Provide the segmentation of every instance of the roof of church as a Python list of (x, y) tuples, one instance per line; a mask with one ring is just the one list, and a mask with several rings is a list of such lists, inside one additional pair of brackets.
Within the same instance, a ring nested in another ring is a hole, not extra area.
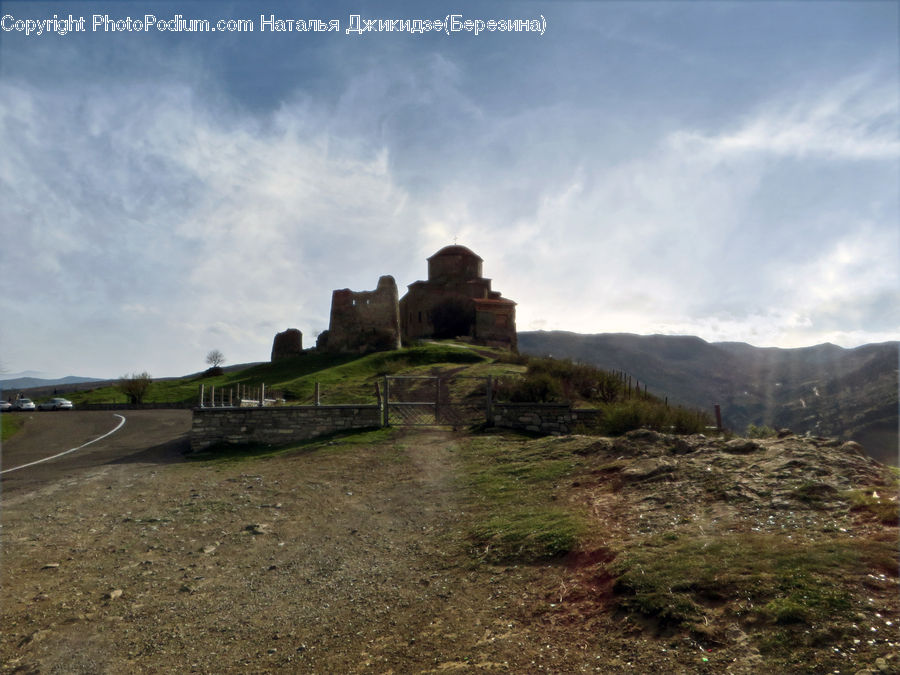
[(457, 256), (461, 255), (475, 258), (479, 261), (484, 261), (479, 256), (465, 246), (457, 245), (451, 245), (443, 248), (427, 259), (430, 260), (437, 257), (446, 256)]

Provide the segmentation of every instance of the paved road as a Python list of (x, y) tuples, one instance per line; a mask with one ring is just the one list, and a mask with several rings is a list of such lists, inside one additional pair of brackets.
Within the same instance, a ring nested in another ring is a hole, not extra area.
[(14, 413), (26, 420), (22, 429), (3, 444), (0, 469), (4, 470), (30, 463), (77, 447), (110, 432), (121, 422), (120, 415), (126, 418), (125, 424), (117, 431), (103, 439), (60, 457), (0, 475), (3, 493), (8, 496), (22, 490), (29, 490), (106, 464), (137, 463), (149, 464), (179, 461), (188, 447), (188, 434), (191, 423), (191, 411), (185, 410), (95, 411), (76, 411)]

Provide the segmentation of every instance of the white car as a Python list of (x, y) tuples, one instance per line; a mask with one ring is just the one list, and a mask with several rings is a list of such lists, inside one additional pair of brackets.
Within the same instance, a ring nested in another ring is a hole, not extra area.
[(0, 412), (6, 412), (11, 410), (13, 406), (11, 402), (7, 401), (0, 401)]
[(13, 410), (35, 410), (35, 404), (30, 399), (26, 398), (18, 398), (13, 405)]
[(74, 408), (72, 402), (64, 398), (53, 398), (48, 401), (38, 404), (37, 409), (40, 410), (70, 410)]

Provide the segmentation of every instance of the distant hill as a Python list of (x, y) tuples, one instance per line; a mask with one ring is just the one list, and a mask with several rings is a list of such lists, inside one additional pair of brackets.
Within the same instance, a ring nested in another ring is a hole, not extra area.
[(25, 389), (72, 385), (82, 383), (99, 382), (104, 380), (99, 378), (95, 378), (75, 376), (69, 376), (61, 378), (52, 378), (48, 379), (28, 376), (29, 377), (20, 377), (4, 380), (0, 380), (0, 390), (4, 391), (13, 391)]
[(742, 433), (749, 424), (791, 428), (794, 432), (840, 437), (859, 441), (873, 457), (896, 465), (898, 460), (898, 342), (888, 342), (847, 349), (830, 344), (794, 349), (760, 348), (737, 342), (709, 343), (697, 337), (623, 334), (602, 334), (586, 335), (559, 331), (519, 332), (519, 351), (528, 354), (570, 358), (607, 369), (622, 370), (648, 385), (648, 390), (680, 403), (711, 411), (716, 402), (721, 405), (725, 426)]

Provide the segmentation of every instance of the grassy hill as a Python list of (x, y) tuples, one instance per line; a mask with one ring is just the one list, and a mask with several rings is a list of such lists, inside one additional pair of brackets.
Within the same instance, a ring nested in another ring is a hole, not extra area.
[[(375, 384), (386, 375), (429, 375), (453, 372), (469, 375), (493, 375), (498, 377), (521, 374), (526, 367), (513, 363), (503, 362), (505, 351), (450, 343), (432, 343), (406, 349), (363, 355), (338, 355), (312, 352), (273, 363), (265, 363), (212, 376), (203, 373), (182, 378), (153, 381), (144, 399), (148, 403), (197, 402), (200, 385), (220, 389), (241, 388), (254, 389), (266, 384), (267, 397), (282, 398), (293, 404), (308, 404), (314, 400), (315, 383), (319, 383), (322, 404), (362, 403), (375, 402)], [(70, 397), (74, 403), (127, 403), (127, 398), (115, 385), (74, 393)]]
[[(340, 355), (312, 352), (273, 363), (258, 364), (213, 375), (203, 373), (182, 378), (152, 381), (142, 402), (149, 403), (198, 403), (201, 384), (208, 400), (211, 387), (225, 394), (225, 401), (237, 401), (238, 391), (249, 392), (244, 398), (255, 398), (264, 383), (267, 398), (289, 405), (312, 404), (315, 399), (315, 387), (318, 382), (321, 404), (374, 403), (378, 400), (376, 390), (386, 375), (456, 377), (450, 385), (450, 396), (455, 400), (476, 392), (482, 385), (463, 378), (492, 376), (495, 381), (494, 396), (497, 401), (532, 402), (568, 402), (578, 407), (600, 408), (603, 412), (594, 431), (617, 435), (642, 427), (681, 433), (700, 432), (713, 422), (708, 414), (680, 406), (668, 404), (665, 397), (644, 392), (618, 374), (564, 359), (530, 358), (500, 350), (446, 341), (426, 343), (406, 349), (362, 355)], [(128, 397), (114, 385), (71, 394), (75, 405), (95, 403), (128, 403)]]

